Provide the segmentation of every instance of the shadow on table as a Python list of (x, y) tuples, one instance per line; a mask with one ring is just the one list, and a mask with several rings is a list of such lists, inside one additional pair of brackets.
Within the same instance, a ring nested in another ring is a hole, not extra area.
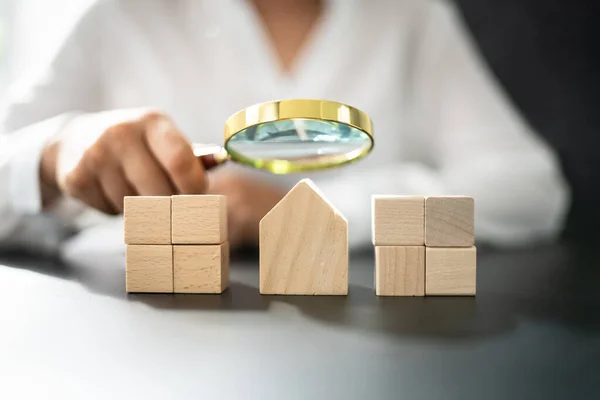
[(522, 321), (558, 324), (568, 329), (591, 334), (600, 332), (600, 297), (597, 293), (597, 284), (600, 280), (600, 269), (594, 255), (594, 250), (562, 246), (507, 252), (488, 251), (478, 256), (478, 293), (476, 297), (427, 297), (421, 298), (377, 297), (369, 285), (373, 280), (372, 256), (368, 254), (352, 255), (349, 296), (262, 296), (258, 290), (257, 253), (249, 252), (232, 255), (235, 261), (230, 288), (221, 295), (203, 295), (125, 294), (123, 266), (113, 265), (102, 257), (78, 266), (67, 266), (57, 261), (32, 261), (26, 257), (14, 256), (8, 258), (9, 265), (78, 282), (94, 293), (139, 302), (158, 309), (196, 312), (211, 311), (268, 311), (276, 302), (295, 306), (305, 317), (330, 325), (391, 336), (458, 340), (489, 337), (509, 333)]
[[(507, 252), (484, 252), (478, 259), (478, 293), (476, 297), (376, 297), (372, 288), (352, 283), (347, 297), (264, 296), (272, 302), (278, 301), (295, 306), (306, 316), (324, 323), (373, 332), (405, 337), (461, 340), (501, 335), (511, 331), (521, 322), (534, 322), (556, 324), (573, 331), (588, 334), (597, 334), (600, 330), (600, 298), (597, 294), (597, 284), (600, 280), (600, 270), (594, 257), (594, 250), (562, 246)], [(364, 263), (351, 271), (361, 283), (372, 282), (372, 264), (367, 269)]]
[(76, 276), (76, 270), (71, 266), (66, 264), (59, 259), (54, 257), (47, 257), (42, 259), (38, 257), (33, 257), (29, 254), (22, 252), (9, 252), (5, 251), (0, 254), (0, 265), (4, 265), (33, 272), (49, 276), (70, 280)]
[(296, 307), (306, 317), (327, 324), (374, 333), (403, 337), (461, 340), (501, 335), (511, 331), (524, 321), (556, 324), (585, 333), (597, 333), (600, 329), (600, 296), (596, 295), (596, 284), (600, 279), (600, 271), (590, 249), (568, 248), (564, 245), (543, 248), (506, 252), (483, 251), (478, 262), (478, 295), (474, 297), (377, 297), (369, 283), (373, 281), (371, 254), (353, 255), (350, 273), (351, 281), (348, 296), (265, 296), (258, 292), (257, 254), (250, 253), (241, 257), (250, 261), (242, 265), (237, 264), (230, 289), (220, 296), (180, 295), (161, 297), (140, 296), (138, 300), (154, 307), (181, 310), (269, 310), (276, 302)]
[(219, 295), (203, 294), (175, 294), (171, 295), (157, 294), (128, 294), (129, 300), (140, 302), (155, 308), (182, 311), (267, 311), (269, 307), (269, 302), (257, 293), (257, 288), (238, 282), (231, 282), (230, 286), (226, 291)]
[[(246, 279), (232, 281), (229, 288), (221, 295), (203, 294), (126, 294), (124, 272), (124, 260), (122, 254), (87, 254), (70, 260), (69, 264), (57, 258), (36, 258), (24, 253), (13, 252), (0, 254), (0, 264), (4, 263), (13, 267), (67, 280), (77, 282), (94, 294), (143, 303), (154, 308), (169, 310), (196, 311), (225, 311), (229, 310), (244, 311), (268, 311), (269, 304), (258, 292), (256, 285), (244, 283), (251, 280), (256, 274), (256, 262), (236, 263), (235, 273)], [(234, 259), (246, 260), (255, 256), (254, 252), (244, 251), (233, 255)]]
[(443, 338), (467, 338), (487, 336), (500, 333), (513, 327), (507, 319), (498, 320), (495, 324), (490, 324), (485, 314), (477, 312), (477, 302), (475, 298), (447, 297), (416, 297), (392, 298), (376, 297), (372, 289), (351, 284), (349, 297), (331, 297), (324, 301), (309, 297), (271, 296), (271, 301), (278, 301), (295, 306), (307, 316), (325, 323), (398, 336), (410, 336)]

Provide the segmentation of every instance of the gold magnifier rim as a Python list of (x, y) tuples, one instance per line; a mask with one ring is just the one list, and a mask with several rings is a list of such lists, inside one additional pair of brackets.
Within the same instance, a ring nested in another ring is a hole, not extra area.
[[(225, 123), (224, 140), (229, 159), (257, 168), (280, 174), (330, 168), (354, 162), (364, 157), (371, 152), (374, 146), (373, 131), (373, 125), (370, 117), (363, 111), (357, 108), (340, 102), (318, 99), (286, 99), (256, 104), (239, 111), (231, 116)], [(321, 158), (318, 163), (312, 164), (308, 163), (304, 164), (286, 160), (273, 160), (253, 159), (228, 148), (228, 143), (233, 136), (242, 131), (251, 127), (265, 123), (294, 119), (320, 120), (345, 124), (361, 131), (369, 137), (370, 141), (369, 146), (346, 154), (325, 156)]]

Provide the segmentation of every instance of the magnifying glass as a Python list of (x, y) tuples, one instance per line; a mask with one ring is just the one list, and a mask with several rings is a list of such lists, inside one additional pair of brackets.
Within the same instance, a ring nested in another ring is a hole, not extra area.
[(331, 168), (354, 162), (366, 156), (374, 148), (372, 121), (366, 113), (349, 105), (326, 100), (298, 99), (290, 99), (263, 103), (251, 106), (232, 115), (225, 123), (224, 146), (214, 145), (192, 144), (196, 157), (212, 156), (216, 164), (231, 161), (268, 171), (275, 174), (282, 174)]

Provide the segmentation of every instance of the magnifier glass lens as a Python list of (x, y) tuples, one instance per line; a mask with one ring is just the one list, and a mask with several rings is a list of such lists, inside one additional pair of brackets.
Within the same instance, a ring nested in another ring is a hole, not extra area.
[(327, 163), (327, 159), (336, 159), (343, 158), (350, 160), (367, 151), (371, 145), (371, 138), (364, 132), (351, 126), (340, 123), (320, 120), (302, 119), (292, 119), (290, 120), (281, 120), (265, 123), (247, 128), (233, 136), (227, 145), (228, 152), (236, 153), (245, 158), (264, 161), (275, 160), (286, 160), (300, 164), (313, 164)]

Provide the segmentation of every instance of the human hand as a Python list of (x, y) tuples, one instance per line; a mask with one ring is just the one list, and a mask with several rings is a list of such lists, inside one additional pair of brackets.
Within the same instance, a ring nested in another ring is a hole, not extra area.
[(56, 140), (46, 146), (43, 152), (40, 167), (40, 178), (42, 185), (50, 194), (63, 193), (105, 213), (118, 214), (123, 211), (123, 200), (124, 196), (145, 195), (166, 196), (174, 194), (203, 194), (207, 187), (206, 173), (201, 160), (195, 157), (190, 144), (176, 126), (169, 116), (159, 112), (137, 109), (88, 114), (77, 117), (68, 124)]
[(208, 193), (213, 194), (227, 195), (228, 221), (228, 239), (231, 247), (254, 246), (258, 245), (260, 220), (282, 199), (286, 192), (277, 187), (247, 176), (224, 171), (216, 171), (209, 179)]

